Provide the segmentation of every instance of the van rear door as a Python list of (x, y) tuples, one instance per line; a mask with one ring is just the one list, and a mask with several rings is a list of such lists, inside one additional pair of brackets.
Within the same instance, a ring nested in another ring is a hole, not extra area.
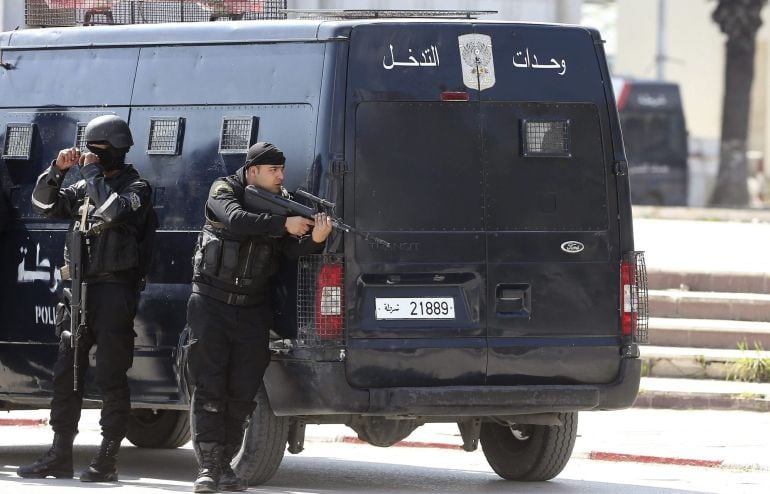
[(486, 281), (488, 341), (489, 345), (487, 380), (488, 384), (607, 383), (616, 378), (620, 366), (618, 312), (619, 259), (617, 223), (609, 222), (610, 212), (616, 210), (611, 150), (603, 144), (609, 140), (607, 103), (594, 38), (589, 30), (552, 26), (475, 25), (478, 39), (491, 43), (495, 59), (494, 84), (480, 92), (480, 124), (483, 144), (484, 192), (488, 276)]
[(346, 245), (347, 280), (351, 280), (347, 325), (348, 349), (346, 370), (351, 385), (363, 387), (416, 386), (484, 383), (487, 347), (484, 299), (486, 268), (483, 209), (483, 170), (478, 166), (482, 150), (479, 131), (477, 102), (441, 102), (441, 91), (463, 87), (457, 60), (457, 37), (468, 30), (468, 25), (365, 24), (352, 29), (348, 76), (346, 155), (352, 158), (346, 184), (345, 212), (361, 230), (371, 231), (393, 243), (391, 250), (356, 238), (355, 245)]
[(608, 220), (616, 205), (610, 150), (603, 144), (609, 137), (608, 111), (592, 32), (576, 28), (503, 24), (382, 24), (355, 27), (351, 36), (348, 78), (346, 155), (352, 157), (346, 184), (346, 217), (354, 217), (356, 226), (395, 243), (391, 250), (359, 240), (346, 253), (349, 299), (347, 372), (350, 383), (362, 387), (546, 383), (603, 383), (612, 381), (619, 371), (619, 259), (617, 226)]

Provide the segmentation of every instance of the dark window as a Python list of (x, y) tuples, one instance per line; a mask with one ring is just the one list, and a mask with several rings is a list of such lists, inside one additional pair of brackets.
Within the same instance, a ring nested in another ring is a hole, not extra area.
[(676, 161), (686, 162), (687, 152), (687, 135), (682, 116), (678, 112), (666, 111), (631, 111), (621, 113), (620, 117), (624, 143), (628, 158), (632, 162), (651, 161), (665, 163)]

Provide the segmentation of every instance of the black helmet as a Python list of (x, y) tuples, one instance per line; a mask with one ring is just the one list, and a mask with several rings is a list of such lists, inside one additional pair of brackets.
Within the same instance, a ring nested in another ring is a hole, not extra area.
[(122, 119), (114, 115), (105, 115), (94, 118), (90, 121), (85, 128), (84, 133), (84, 139), (86, 143), (91, 142), (108, 142), (113, 148), (120, 149), (124, 149), (128, 148), (134, 144), (128, 124)]

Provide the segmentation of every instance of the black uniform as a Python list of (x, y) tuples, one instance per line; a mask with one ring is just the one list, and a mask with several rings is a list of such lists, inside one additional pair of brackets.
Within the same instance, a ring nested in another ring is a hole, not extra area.
[(193, 260), (193, 293), (189, 300), (187, 318), (191, 331), (191, 342), (188, 359), (188, 371), (194, 387), (192, 411), (194, 438), (195, 443), (216, 443), (225, 446), (226, 454), (239, 450), (248, 418), (255, 408), (254, 400), (269, 360), (268, 339), (272, 321), (269, 284), (282, 255), (291, 259), (323, 250), (323, 244), (314, 243), (309, 235), (299, 239), (288, 234), (285, 228), (286, 217), (262, 212), (249, 212), (244, 209), (245, 167), (230, 176), (217, 179), (212, 185), (206, 205), (206, 222), (199, 236)]
[[(69, 229), (77, 228), (86, 194), (90, 199), (88, 222), (88, 237), (87, 257), (84, 261), (84, 278), (89, 287), (87, 306), (87, 320), (88, 332), (82, 336), (79, 348), (81, 362), (88, 362), (88, 351), (96, 343), (96, 383), (102, 395), (103, 403), (100, 423), (103, 437), (120, 440), (125, 437), (130, 409), (130, 394), (126, 374), (132, 364), (134, 343), (133, 321), (138, 305), (138, 285), (141, 275), (140, 243), (151, 208), (151, 188), (131, 165), (126, 165), (110, 178), (104, 176), (99, 165), (90, 165), (79, 168), (84, 179), (68, 187), (60, 188), (66, 172), (52, 166), (39, 177), (33, 192), (32, 200), (35, 211), (49, 218), (73, 220)], [(56, 433), (71, 435), (76, 432), (81, 410), (83, 382), (87, 365), (81, 365), (79, 392), (73, 392), (72, 372), (74, 352), (69, 345), (62, 343), (54, 370), (54, 395), (51, 405), (51, 426)], [(65, 259), (68, 259), (68, 250), (65, 245)]]

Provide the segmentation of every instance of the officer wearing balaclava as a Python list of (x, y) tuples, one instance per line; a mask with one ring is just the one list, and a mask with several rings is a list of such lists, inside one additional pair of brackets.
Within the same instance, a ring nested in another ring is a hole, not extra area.
[[(43, 457), (18, 469), (18, 475), (30, 478), (71, 478), (73, 474), (72, 444), (77, 430), (83, 397), (83, 386), (90, 348), (96, 343), (95, 381), (102, 397), (101, 422), (103, 440), (97, 455), (80, 475), (80, 480), (86, 482), (117, 481), (116, 461), (120, 443), (126, 434), (130, 411), (130, 394), (126, 374), (133, 361), (134, 340), (133, 321), (138, 304), (139, 288), (146, 260), (140, 244), (152, 212), (150, 186), (124, 158), (133, 141), (128, 124), (116, 115), (106, 115), (92, 119), (85, 128), (84, 137), (89, 152), (83, 153), (77, 148), (64, 149), (38, 179), (32, 195), (33, 210), (48, 218), (70, 220), (70, 229), (79, 228), (84, 203), (88, 204), (86, 231), (88, 245), (84, 255), (84, 280), (89, 286), (86, 308), (87, 331), (81, 337), (78, 350), (79, 358), (78, 392), (73, 391), (73, 350), (68, 340), (62, 339), (54, 368), (50, 423), (55, 433), (52, 447)], [(62, 189), (65, 176), (74, 166), (82, 179)], [(65, 261), (69, 262), (68, 251), (65, 245)]]
[(190, 341), (187, 368), (193, 387), (191, 413), (194, 449), (200, 465), (193, 492), (241, 491), (247, 488), (246, 481), (237, 477), (229, 464), (241, 446), (248, 418), (255, 409), (255, 399), (270, 359), (268, 344), (272, 318), (270, 303), (269, 279), (276, 271), (281, 257), (293, 258), (321, 251), (332, 228), (331, 220), (324, 214), (317, 214), (314, 221), (298, 216), (286, 217), (263, 211), (249, 211), (244, 206), (244, 190), (250, 184), (276, 194), (289, 196), (283, 187), (285, 158), (280, 149), (269, 143), (261, 142), (249, 147), (244, 166), (232, 175), (215, 180), (210, 190), (205, 207), (205, 223), (199, 236), (194, 255), (192, 293), (188, 303), (187, 321), (190, 328)]

